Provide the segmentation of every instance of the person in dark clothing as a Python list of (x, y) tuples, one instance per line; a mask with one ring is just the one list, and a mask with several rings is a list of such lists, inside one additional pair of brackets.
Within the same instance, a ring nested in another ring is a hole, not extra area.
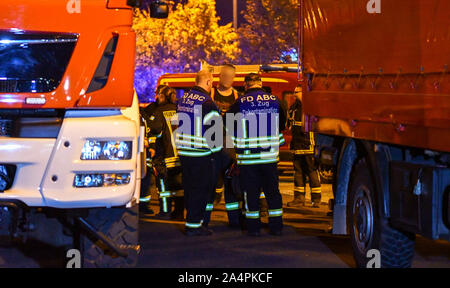
[(290, 99), (294, 96), (292, 91), (283, 91), (282, 94), (282, 100), (280, 101), (284, 111), (285, 111), (286, 115), (285, 116), (286, 120), (288, 118), (289, 104), (291, 100)]
[(288, 124), (292, 132), (291, 150), (294, 150), (294, 162), (293, 160), (295, 174), (294, 175), (294, 200), (288, 203), (288, 207), (298, 207), (305, 204), (306, 184), (306, 176), (308, 176), (311, 193), (311, 200), (314, 208), (318, 208), (321, 200), (321, 185), (318, 171), (314, 162), (315, 144), (315, 136), (313, 132), (304, 132), (303, 126), (302, 101), (302, 87), (298, 86), (295, 91), (296, 100), (289, 110)]
[(234, 79), (236, 74), (236, 69), (234, 65), (228, 64), (224, 64), (221, 69), (219, 76), (219, 85), (213, 88), (211, 92), (211, 97), (219, 109), (222, 116), (227, 112), (230, 107), (234, 104), (239, 96), (238, 91), (233, 88)]
[(218, 141), (211, 141), (217, 139), (206, 139), (206, 132), (213, 122), (210, 121), (222, 121), (219, 111), (210, 96), (213, 79), (212, 74), (208, 71), (203, 70), (197, 73), (196, 80), (196, 86), (188, 92), (178, 101), (177, 112), (179, 126), (176, 131), (176, 144), (181, 162), (182, 166), (182, 180), (184, 189), (187, 213), (185, 227), (185, 232), (187, 236), (200, 236), (211, 235), (212, 231), (207, 228), (206, 212), (213, 208), (208, 206), (208, 201), (214, 193), (215, 187), (217, 180), (217, 155), (222, 149), (223, 144), (222, 133), (220, 133)]
[(154, 214), (154, 211), (150, 208), (151, 193), (150, 189), (153, 169), (152, 160), (150, 160), (154, 157), (155, 153), (154, 145), (157, 138), (150, 134), (150, 129), (149, 124), (150, 120), (154, 115), (154, 113), (158, 106), (158, 96), (163, 88), (168, 87), (165, 85), (159, 85), (155, 92), (155, 101), (144, 107), (139, 107), (141, 119), (144, 124), (145, 128), (145, 147), (147, 151), (146, 155), (147, 157), (146, 162), (147, 168), (147, 172), (145, 176), (141, 181), (141, 189), (140, 206), (139, 204), (140, 211), (149, 214)]
[[(149, 121), (150, 134), (156, 138), (155, 142), (150, 146), (156, 151), (152, 161), (156, 175), (156, 183), (159, 193), (160, 210), (156, 217), (163, 219), (175, 219), (180, 220), (184, 219), (184, 209), (183, 190), (181, 178), (181, 166), (177, 150), (175, 144), (174, 134), (175, 126), (171, 123), (176, 113), (176, 105), (171, 102), (176, 91), (167, 86), (160, 91), (158, 99), (158, 105)], [(174, 210), (172, 213), (172, 199), (175, 204)]]
[[(219, 204), (224, 193), (225, 195), (225, 208), (227, 212), (230, 227), (240, 228), (241, 226), (240, 220), (242, 217), (240, 207), (240, 202), (236, 194), (237, 192), (232, 189), (232, 178), (225, 175), (227, 170), (233, 165), (233, 150), (224, 148), (219, 155), (217, 164), (219, 165), (218, 178), (215, 191), (214, 199), (211, 199), (208, 203), (209, 210), (212, 210), (212, 207)], [(222, 116), (224, 116), (230, 107), (235, 103), (239, 96), (238, 91), (233, 88), (233, 85), (236, 72), (235, 66), (228, 64), (224, 64), (220, 70), (218, 87), (214, 87), (211, 92), (211, 97), (219, 109)], [(224, 130), (224, 140), (226, 136), (226, 134)], [(208, 220), (211, 215), (207, 215)]]
[[(233, 124), (234, 143), (237, 156), (237, 164), (239, 168), (241, 186), (244, 194), (246, 213), (246, 224), (249, 236), (260, 236), (260, 194), (263, 189), (268, 204), (269, 228), (271, 235), (281, 235), (282, 229), (282, 199), (279, 189), (279, 184), (277, 164), (279, 160), (279, 148), (284, 142), (284, 138), (281, 132), (284, 130), (285, 122), (284, 112), (277, 97), (266, 92), (262, 88), (262, 82), (260, 76), (254, 72), (245, 77), (246, 93), (228, 110), (234, 115)], [(226, 124), (229, 131), (231, 125), (227, 116)]]

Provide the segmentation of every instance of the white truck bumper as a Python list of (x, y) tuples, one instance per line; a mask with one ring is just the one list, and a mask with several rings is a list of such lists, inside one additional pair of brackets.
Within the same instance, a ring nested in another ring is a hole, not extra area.
[[(87, 117), (81, 113), (66, 114), (57, 139), (35, 139), (0, 137), (0, 163), (15, 165), (16, 171), (12, 187), (0, 194), (0, 200), (18, 200), (31, 207), (77, 208), (108, 207), (126, 205), (136, 196), (140, 177), (138, 163), (141, 148), (138, 125), (134, 119), (130, 119), (119, 112), (95, 117)], [(105, 140), (132, 141), (132, 158), (128, 160), (113, 161), (105, 160), (80, 160), (81, 152), (86, 139)], [(130, 173), (130, 183), (125, 185), (93, 188), (74, 188), (74, 178), (76, 173)]]

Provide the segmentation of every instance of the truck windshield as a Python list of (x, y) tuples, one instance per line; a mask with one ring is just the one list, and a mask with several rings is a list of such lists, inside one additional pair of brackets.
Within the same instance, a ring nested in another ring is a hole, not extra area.
[(26, 92), (37, 93), (46, 93), (55, 90), (58, 86), (63, 76), (77, 41), (77, 35), (71, 34), (59, 34), (21, 33), (6, 31), (0, 31), (0, 93), (22, 93)]

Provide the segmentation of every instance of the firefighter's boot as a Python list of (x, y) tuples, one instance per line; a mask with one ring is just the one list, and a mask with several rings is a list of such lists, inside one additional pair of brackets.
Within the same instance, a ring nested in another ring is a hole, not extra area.
[(171, 201), (170, 197), (160, 197), (159, 202), (160, 209), (159, 213), (154, 216), (158, 218), (158, 219), (165, 220), (170, 220), (171, 218)]
[(290, 207), (297, 207), (304, 206), (305, 204), (305, 198), (306, 193), (298, 192), (295, 191), (294, 194), (294, 199), (290, 202), (287, 203), (287, 206)]
[(139, 211), (144, 214), (153, 214), (155, 213), (152, 209), (149, 202), (140, 202), (139, 205)]

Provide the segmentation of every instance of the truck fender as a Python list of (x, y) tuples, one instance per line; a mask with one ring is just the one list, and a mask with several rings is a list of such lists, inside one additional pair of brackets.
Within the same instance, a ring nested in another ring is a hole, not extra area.
[(347, 197), (348, 187), (350, 179), (350, 175), (354, 164), (358, 157), (357, 147), (356, 142), (352, 139), (346, 139), (342, 145), (339, 157), (336, 171), (337, 175), (334, 189), (335, 191), (335, 200), (333, 212), (333, 228), (332, 233), (335, 234), (345, 235), (348, 234), (347, 229)]
[(370, 170), (377, 194), (376, 196), (378, 201), (378, 212), (380, 216), (384, 219), (390, 217), (389, 209), (389, 199), (389, 164), (391, 160), (391, 155), (389, 147), (386, 145), (364, 141), (363, 140), (363, 145), (365, 152), (367, 152), (366, 156), (370, 169)]
[(333, 234), (337, 234), (344, 235), (348, 234), (347, 225), (347, 203), (348, 189), (350, 181), (352, 169), (358, 159), (362, 156), (366, 157), (377, 193), (377, 202), (382, 205), (377, 205), (379, 212), (378, 214), (385, 219), (389, 216), (389, 173), (390, 151), (387, 146), (380, 144), (376, 144), (366, 141), (359, 141), (352, 139), (346, 139), (342, 145), (337, 167), (337, 175), (334, 189), (335, 193), (335, 200), (333, 216)]

